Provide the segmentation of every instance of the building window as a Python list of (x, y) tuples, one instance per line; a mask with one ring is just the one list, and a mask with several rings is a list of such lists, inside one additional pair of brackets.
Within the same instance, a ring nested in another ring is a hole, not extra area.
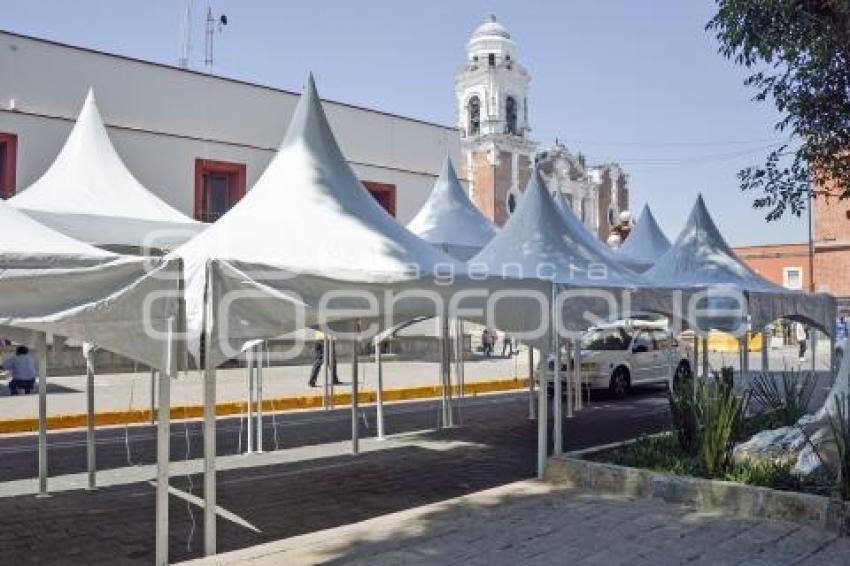
[(15, 194), (16, 188), (17, 136), (13, 134), (0, 133), (0, 198), (5, 199), (9, 198)]
[(514, 194), (510, 194), (508, 197), (508, 201), (507, 201), (509, 213), (511, 214), (515, 211), (516, 205), (516, 200)]
[(608, 221), (610, 226), (614, 226), (615, 224), (614, 210), (611, 208), (609, 208), (608, 213)]
[(786, 288), (794, 290), (802, 290), (803, 284), (802, 268), (798, 267), (787, 267), (783, 269), (783, 284)]
[(516, 101), (513, 97), (509, 96), (506, 99), (506, 133), (517, 135), (517, 106)]
[(494, 53), (490, 53), (489, 55), (488, 53), (488, 63), (491, 67), (495, 66), (495, 55)]
[(392, 216), (396, 216), (396, 185), (392, 184), (372, 181), (363, 181), (362, 183), (379, 204)]
[(478, 135), (480, 132), (480, 99), (476, 96), (472, 96), (468, 102), (468, 131), (469, 135)]
[(246, 191), (246, 164), (200, 159), (195, 160), (195, 200), (194, 215), (196, 219), (205, 222), (214, 222), (222, 216), (244, 196)]

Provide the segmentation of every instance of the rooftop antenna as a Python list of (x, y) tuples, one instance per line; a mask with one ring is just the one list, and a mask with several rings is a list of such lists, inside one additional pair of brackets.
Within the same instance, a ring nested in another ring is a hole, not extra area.
[(188, 69), (191, 49), (191, 18), (192, 0), (181, 0), (179, 38), (179, 49), (178, 66), (182, 69)]
[(214, 37), (216, 30), (221, 32), (224, 26), (228, 24), (227, 16), (223, 14), (215, 16), (210, 3), (208, 3), (207, 8), (205, 35), (205, 66), (211, 71), (213, 64), (213, 49)]

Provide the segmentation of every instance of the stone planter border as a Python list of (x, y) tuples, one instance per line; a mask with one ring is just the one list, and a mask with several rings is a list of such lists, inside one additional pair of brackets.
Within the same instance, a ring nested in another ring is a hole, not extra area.
[(557, 485), (637, 498), (657, 498), (669, 503), (682, 504), (700, 511), (713, 511), (742, 517), (783, 520), (837, 533), (843, 536), (850, 536), (850, 504), (823, 496), (779, 490), (724, 481), (668, 474), (583, 459), (584, 455), (609, 449), (626, 443), (620, 443), (551, 457), (547, 465), (546, 480)]

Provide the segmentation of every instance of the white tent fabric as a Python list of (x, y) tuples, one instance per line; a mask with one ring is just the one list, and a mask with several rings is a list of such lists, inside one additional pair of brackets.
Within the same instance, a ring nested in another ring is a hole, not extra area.
[(446, 155), (441, 172), (428, 199), (407, 227), (412, 232), (435, 247), (460, 260), (467, 260), (481, 250), (496, 235), (496, 228), (478, 209), (470, 200), (460, 183), (450, 160)]
[(593, 250), (599, 255), (606, 257), (609, 260), (619, 261), (614, 254), (614, 251), (592, 233), (577, 216), (560, 192), (556, 192), (553, 198), (556, 208), (561, 214), (563, 218), (574, 238)]
[(721, 291), (725, 288), (737, 290), (746, 294), (753, 328), (760, 328), (782, 317), (797, 319), (815, 325), (828, 334), (833, 334), (836, 304), (833, 297), (826, 294), (809, 294), (784, 288), (766, 280), (739, 259), (723, 238), (710, 215), (700, 194), (693, 208), (684, 228), (668, 251), (658, 259), (653, 267), (644, 273), (645, 277), (659, 287), (673, 287), (697, 289), (716, 289)]
[(643, 273), (652, 267), (656, 260), (669, 250), (671, 243), (658, 225), (648, 205), (645, 205), (635, 228), (622, 245), (614, 253), (615, 257), (627, 267), (639, 273)]
[(27, 342), (27, 331), (49, 332), (93, 343), (119, 354), (157, 368), (163, 365), (163, 334), (168, 316), (179, 322), (179, 261), (121, 256), (81, 243), (40, 224), (28, 216), (0, 201), (0, 224), (5, 228), (4, 237), (0, 242), (0, 317), (1, 335)]
[[(206, 270), (209, 274), (208, 304), (215, 306), (209, 317), (210, 341), (208, 351), (212, 366), (232, 356), (249, 340), (275, 336), (303, 327), (344, 318), (323, 313), (319, 303), (327, 291), (373, 291), (379, 295), (385, 291), (421, 288), (442, 272), (464, 273), (463, 265), (424, 242), (395, 221), (361, 185), (340, 151), (323, 111), (313, 80), (310, 76), (281, 147), (257, 183), (240, 202), (203, 233), (174, 252), (185, 261), (187, 314), (191, 351), (197, 356), (204, 317)], [(428, 300), (412, 299), (398, 302), (393, 314), (401, 320), (438, 314)]]
[(60, 152), (48, 170), (33, 184), (8, 201), (11, 205), (27, 213), (43, 224), (83, 242), (104, 246), (126, 246), (171, 249), (186, 241), (205, 228), (204, 224), (190, 218), (166, 203), (139, 183), (126, 167), (111, 142), (98, 110), (93, 93), (90, 89), (75, 125)]
[[(588, 290), (636, 290), (645, 286), (643, 278), (627, 269), (599, 250), (597, 246), (588, 240), (589, 233), (584, 227), (568, 223), (554, 201), (538, 172), (535, 171), (518, 206), (505, 225), (487, 246), (469, 262), (469, 273), (484, 272), (491, 276), (537, 283), (536, 288), (549, 288), (553, 282), (561, 289)], [(610, 304), (591, 292), (565, 303), (562, 312), (564, 327), (581, 331), (591, 324), (588, 315), (605, 318), (613, 315)], [(536, 327), (538, 312), (523, 301), (506, 301), (498, 313), (498, 328), (508, 331), (522, 330)], [(615, 308), (621, 307), (619, 299)]]

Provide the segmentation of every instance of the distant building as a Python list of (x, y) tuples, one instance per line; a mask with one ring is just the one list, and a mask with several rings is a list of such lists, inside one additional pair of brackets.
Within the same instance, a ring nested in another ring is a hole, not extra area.
[(801, 290), (808, 290), (810, 284), (809, 255), (808, 244), (804, 243), (743, 246), (734, 248), (735, 253), (748, 265), (763, 277), (774, 283), (790, 289)]
[(850, 200), (840, 200), (841, 189), (832, 183), (824, 183), (817, 187), (814, 210), (814, 282), (816, 290), (831, 293), (837, 297), (840, 310), (850, 314)]
[(463, 163), (461, 169), (470, 181), (470, 196), (485, 215), (498, 225), (504, 224), (516, 206), (536, 162), (550, 190), (561, 192), (576, 213), (590, 230), (606, 241), (622, 212), (628, 209), (629, 194), (627, 174), (615, 163), (588, 167), (582, 158), (571, 153), (564, 145), (557, 142), (551, 149), (539, 149), (538, 143), (530, 139), (528, 91), (531, 76), (519, 61), (517, 47), (509, 32), (494, 16), (490, 17), (474, 31), (466, 47), (466, 61), (456, 74), (455, 80)]
[[(0, 31), (0, 190), (5, 198), (29, 186), (46, 170), (61, 148), (80, 110), (89, 87), (94, 89), (110, 138), (131, 172), (149, 189), (177, 209), (200, 220), (214, 221), (242, 198), (265, 169), (282, 140), (297, 101), (298, 93), (199, 72)], [(452, 127), (339, 102), (325, 101), (325, 111), (351, 167), (378, 201), (403, 224), (411, 219), (427, 199), (446, 153), (458, 162), (460, 155), (458, 130)]]

